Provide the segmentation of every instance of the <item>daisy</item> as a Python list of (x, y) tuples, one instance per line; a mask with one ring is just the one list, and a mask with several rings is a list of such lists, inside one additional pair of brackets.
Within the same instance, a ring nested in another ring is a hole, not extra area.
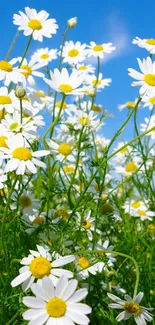
[(106, 139), (106, 138), (99, 135), (96, 135), (95, 140), (96, 145), (99, 151), (104, 152), (106, 147), (108, 146), (111, 140), (110, 139)]
[(152, 211), (147, 210), (144, 206), (144, 209), (143, 207), (139, 209), (138, 209), (133, 212), (132, 211), (132, 216), (136, 217), (140, 217), (140, 218), (142, 221), (147, 220), (152, 220), (152, 217), (155, 217), (155, 213)]
[[(115, 262), (116, 262), (116, 259), (115, 254), (109, 253), (103, 253), (102, 250), (110, 250), (110, 251), (114, 250), (114, 246), (110, 245), (109, 244), (109, 240), (104, 240), (106, 241), (102, 242), (102, 239), (99, 239), (94, 249), (98, 251), (98, 255), (101, 257), (104, 257), (104, 255), (106, 256), (108, 261), (107, 260), (107, 265), (111, 267), (113, 267)], [(90, 249), (93, 249), (93, 247), (91, 243), (90, 245)]]
[(145, 131), (150, 129), (154, 127), (154, 129), (150, 132), (145, 135), (147, 136), (151, 136), (151, 139), (154, 140), (155, 138), (155, 114), (150, 118), (146, 118), (144, 119), (145, 123), (141, 123), (140, 125), (141, 129), (139, 129), (143, 132), (145, 132)]
[(25, 257), (21, 260), (20, 264), (24, 265), (19, 270), (20, 275), (19, 275), (11, 282), (11, 286), (14, 287), (19, 286), (17, 285), (23, 284), (22, 287), (23, 291), (27, 290), (31, 287), (33, 282), (37, 281), (42, 284), (42, 279), (47, 276), (51, 279), (54, 285), (56, 285), (58, 278), (59, 277), (64, 274), (69, 278), (73, 278), (73, 273), (70, 271), (63, 269), (62, 269), (58, 267), (63, 266), (75, 260), (75, 258), (73, 255), (65, 256), (59, 258), (55, 260), (52, 260), (52, 257), (48, 250), (50, 249), (46, 248), (45, 250), (45, 248), (39, 245), (37, 245), (37, 247), (38, 251), (29, 250), (30, 254), (26, 257)]
[(116, 166), (115, 169), (116, 173), (117, 173), (124, 174), (122, 175), (129, 177), (127, 176), (132, 176), (132, 174), (136, 172), (139, 166), (135, 158), (135, 161), (129, 161), (126, 165), (125, 167), (120, 166)]
[(77, 17), (72, 17), (74, 18), (70, 18), (67, 23), (70, 28), (74, 28), (77, 24)]
[(31, 60), (35, 63), (37, 62), (43, 64), (44, 66), (48, 65), (48, 63), (55, 59), (57, 59), (58, 56), (57, 51), (58, 53), (57, 49), (53, 49), (49, 50), (48, 48), (42, 48), (40, 49), (39, 49), (32, 55)]
[[(135, 108), (137, 102), (137, 98), (136, 97), (135, 101), (129, 101), (123, 104), (118, 105), (118, 109), (121, 111), (125, 108), (131, 109)], [(140, 103), (139, 102), (138, 107), (140, 107)]]
[(144, 107), (148, 107), (150, 109), (148, 110), (152, 110), (155, 104), (155, 89), (153, 89), (149, 91), (142, 97), (142, 102), (144, 102)]
[(51, 150), (50, 149), (51, 153), (51, 154), (56, 155), (56, 159), (59, 161), (61, 161), (65, 159), (66, 157), (66, 159), (71, 161), (71, 162), (75, 160), (73, 155), (72, 153), (72, 149), (73, 149), (70, 143), (61, 143), (59, 144), (54, 141), (50, 139), (48, 140), (47, 141), (48, 145)]
[(94, 75), (95, 69), (96, 68), (91, 65), (78, 64), (76, 67), (78, 71), (80, 71), (82, 73), (86, 74), (93, 73)]
[(76, 291), (78, 281), (74, 279), (69, 281), (66, 276), (62, 276), (59, 280), (55, 289), (52, 282), (47, 276), (42, 281), (42, 286), (39, 284), (33, 284), (31, 289), (35, 297), (28, 296), (23, 298), (23, 302), (29, 309), (23, 313), (23, 318), (28, 321), (28, 325), (32, 324), (35, 325), (37, 324), (44, 325), (42, 324), (51, 325), (55, 324), (60, 325), (67, 325), (83, 324), (88, 325), (89, 321), (87, 314), (91, 313), (91, 308), (87, 305), (78, 302), (85, 298), (88, 293), (87, 289), (83, 288)]
[(13, 67), (18, 61), (18, 59), (16, 58), (13, 59), (8, 62), (3, 60), (1, 61), (0, 62), (0, 81), (3, 81), (5, 86), (7, 86), (12, 82), (16, 84), (19, 82), (22, 82), (23, 80), (22, 70), (17, 67)]
[(24, 13), (20, 11), (19, 12), (20, 15), (16, 14), (14, 14), (13, 19), (13, 23), (18, 26), (18, 30), (23, 30), (25, 36), (28, 36), (32, 34), (34, 40), (43, 41), (43, 36), (50, 38), (52, 37), (52, 34), (56, 34), (56, 29), (57, 31), (58, 26), (55, 19), (46, 19), (50, 16), (49, 15), (46, 11), (42, 10), (41, 11), (37, 13), (36, 9), (31, 9), (28, 7), (25, 8), (25, 13)]
[(53, 103), (53, 97), (47, 96), (43, 90), (36, 90), (32, 88), (28, 88), (30, 87), (26, 88), (28, 89), (28, 95), (31, 100), (33, 103), (33, 107), (37, 107), (40, 111), (41, 110), (47, 105), (50, 103)]
[(81, 86), (84, 80), (84, 75), (82, 74), (79, 75), (79, 72), (75, 70), (69, 76), (68, 70), (65, 68), (63, 68), (61, 72), (57, 69), (54, 69), (54, 73), (51, 71), (50, 70), (51, 80), (44, 78), (44, 81), (53, 89), (58, 92), (63, 93), (66, 95), (76, 95), (82, 93), (82, 90), (84, 90), (78, 87)]
[[(39, 208), (39, 203), (40, 203), (38, 199), (36, 199), (32, 192), (28, 191), (27, 192), (23, 192), (21, 196), (19, 198), (19, 205), (22, 210), (22, 211), (24, 215), (27, 214), (31, 214)], [(16, 202), (17, 200), (17, 194), (13, 196), (15, 197), (13, 198), (11, 199), (14, 199)]]
[(81, 256), (76, 259), (77, 272), (78, 270), (77, 277), (80, 278), (85, 279), (89, 277), (89, 273), (90, 274), (96, 275), (96, 273), (101, 273), (105, 265), (103, 262), (98, 262), (96, 263), (92, 258), (91, 260), (84, 256)]
[(95, 87), (98, 89), (103, 89), (107, 86), (109, 86), (109, 85), (112, 81), (112, 79), (110, 78), (102, 79), (103, 74), (101, 73), (99, 73), (98, 81), (97, 78), (95, 75), (91, 75), (87, 76), (86, 81), (85, 81), (87, 85)]
[(76, 219), (78, 230), (80, 226), (81, 230), (82, 231), (86, 232), (90, 241), (92, 241), (93, 236), (92, 233), (94, 230), (97, 234), (102, 235), (102, 233), (99, 229), (95, 229), (95, 218), (91, 217), (91, 213), (92, 213), (90, 209), (84, 216), (83, 218), (82, 216), (78, 211), (76, 214), (75, 221)]
[(46, 164), (35, 158), (38, 157), (45, 156), (49, 154), (49, 151), (45, 150), (42, 150), (33, 152), (29, 149), (28, 145), (21, 134), (16, 134), (18, 135), (13, 136), (7, 140), (6, 139), (7, 148), (3, 147), (1, 147), (1, 152), (2, 150), (3, 154), (1, 153), (0, 157), (4, 159), (9, 159), (5, 167), (5, 172), (13, 171), (15, 170), (17, 175), (24, 175), (25, 171), (28, 169), (31, 173), (35, 174), (37, 171), (35, 165), (44, 168), (46, 167)]
[(142, 39), (138, 37), (136, 37), (132, 42), (132, 43), (137, 45), (142, 48), (144, 48), (152, 54), (155, 54), (155, 39)]
[(101, 59), (104, 58), (104, 53), (108, 53), (108, 54), (115, 50), (116, 49), (113, 45), (112, 47), (112, 43), (109, 43), (97, 44), (94, 42), (90, 42), (90, 45), (87, 45), (87, 53), (88, 57), (100, 57)]
[(35, 125), (34, 127), (34, 122), (29, 120), (31, 119), (29, 118), (23, 118), (21, 124), (21, 117), (19, 112), (17, 111), (15, 111), (12, 115), (8, 114), (4, 117), (6, 118), (2, 120), (2, 124), (6, 130), (6, 132), (10, 132), (13, 134), (22, 133), (23, 137), (28, 140), (35, 139), (36, 139), (37, 133), (36, 129), (37, 129)]
[[(44, 66), (43, 65), (42, 63), (34, 63), (32, 60), (32, 58), (28, 64), (28, 62), (25, 58), (24, 59), (20, 68), (22, 71), (22, 73), (25, 78), (23, 80), (23, 86), (26, 87), (26, 82), (27, 82), (32, 86), (36, 85), (35, 84), (35, 81), (33, 77), (34, 76), (40, 77), (43, 78), (44, 76), (45, 75), (41, 72), (35, 71), (39, 69)], [(21, 58), (18, 58), (19, 62), (21, 61)]]
[(146, 320), (149, 322), (151, 322), (153, 318), (149, 311), (153, 310), (153, 308), (147, 308), (140, 305), (139, 304), (141, 301), (144, 295), (143, 292), (139, 292), (137, 296), (135, 298), (131, 298), (129, 295), (125, 295), (125, 300), (123, 300), (116, 296), (110, 293), (108, 293), (108, 297), (117, 303), (108, 304), (110, 308), (119, 309), (123, 309), (124, 311), (119, 314), (116, 319), (119, 322), (123, 320), (128, 320), (132, 315), (137, 325), (142, 325), (146, 324)]
[(140, 95), (141, 96), (142, 96), (149, 90), (150, 90), (154, 89), (155, 85), (155, 62), (152, 62), (151, 58), (149, 57), (148, 57), (142, 61), (138, 58), (137, 60), (139, 65), (139, 67), (142, 73), (130, 68), (128, 69), (129, 73), (130, 76), (139, 81), (135, 81), (130, 85), (135, 86), (139, 86), (141, 87), (139, 91)]
[(81, 44), (79, 41), (74, 44), (73, 41), (66, 41), (64, 46), (63, 48), (62, 57), (64, 58), (63, 61), (65, 63), (74, 64), (78, 64), (80, 62), (84, 61), (86, 56), (86, 52), (85, 47), (86, 49), (86, 44)]
[(125, 202), (123, 207), (126, 213), (131, 213), (129, 214), (136, 213), (134, 212), (139, 210), (139, 209), (143, 210), (147, 210), (146, 204), (149, 202), (146, 200), (145, 203), (143, 201), (136, 199), (127, 199)]
[(77, 110), (74, 115), (73, 115), (66, 120), (66, 124), (70, 124), (73, 125), (74, 129), (77, 130), (84, 128), (82, 127), (89, 129), (97, 129), (100, 124), (100, 121), (101, 120), (97, 119), (96, 113), (95, 115), (93, 111), (91, 111), (88, 113), (86, 113), (81, 110)]
[(14, 102), (16, 101), (14, 93), (14, 91), (10, 91), (12, 92), (8, 93), (8, 88), (6, 87), (0, 87), (0, 110), (6, 109), (5, 110), (5, 112), (12, 113), (14, 112)]
[[(117, 163), (122, 163), (122, 161), (126, 159), (132, 151), (133, 150), (131, 146), (128, 146), (118, 152), (113, 158), (114, 161), (117, 161)], [(119, 142), (115, 148), (114, 147), (113, 152), (117, 151), (118, 150), (124, 146), (127, 142), (121, 142), (123, 141)]]

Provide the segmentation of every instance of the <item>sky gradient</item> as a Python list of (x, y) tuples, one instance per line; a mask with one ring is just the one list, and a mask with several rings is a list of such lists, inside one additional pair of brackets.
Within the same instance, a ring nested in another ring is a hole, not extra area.
[[(135, 45), (131, 45), (134, 37), (138, 36), (142, 38), (154, 38), (153, 27), (155, 7), (155, 3), (153, 0), (149, 1), (148, 7), (140, 1), (132, 1), (111, 0), (107, 1), (105, 6), (103, 0), (96, 0), (84, 1), (80, 0), (71, 2), (70, 0), (51, 1), (47, 0), (41, 1), (34, 0), (30, 1), (23, 0), (21, 1), (17, 0), (9, 3), (4, 1), (1, 3), (0, 24), (1, 37), (3, 46), (1, 46), (0, 55), (0, 59), (3, 60), (11, 42), (17, 30), (17, 26), (12, 24), (12, 20), (13, 14), (18, 12), (18, 10), (24, 11), (24, 7), (27, 6), (34, 8), (38, 11), (43, 9), (50, 13), (50, 18), (55, 18), (59, 26), (57, 33), (50, 39), (44, 39), (43, 43), (33, 41), (32, 45), (27, 57), (30, 58), (34, 51), (42, 47), (59, 48), (62, 38), (61, 33), (63, 33), (66, 27), (66, 22), (70, 17), (78, 16), (78, 24), (76, 28), (69, 31), (68, 40), (78, 41), (89, 44), (90, 41), (94, 41), (98, 44), (106, 42), (113, 42), (117, 49), (112, 55), (107, 56), (102, 60), (101, 69), (105, 78), (112, 78), (112, 82), (111, 86), (104, 89), (97, 99), (97, 103), (101, 105), (116, 117), (109, 120), (104, 128), (104, 136), (111, 137), (124, 120), (127, 114), (126, 110), (120, 113), (117, 108), (118, 104), (134, 100), (139, 94), (138, 87), (135, 88), (131, 87), (132, 80), (128, 75), (127, 69), (130, 67), (138, 69), (136, 58), (144, 58), (148, 55), (147, 51), (139, 48)], [(21, 33), (11, 57), (21, 56), (29, 39)], [(142, 108), (139, 111), (139, 120), (143, 121), (144, 117), (149, 116), (149, 110)], [(130, 131), (132, 127), (132, 120), (126, 130)]]

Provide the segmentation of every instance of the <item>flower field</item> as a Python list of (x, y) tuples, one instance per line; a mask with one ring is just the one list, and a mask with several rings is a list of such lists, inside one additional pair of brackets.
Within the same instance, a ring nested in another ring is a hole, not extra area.
[[(135, 60), (135, 69), (129, 67), (128, 72), (131, 83), (137, 90), (137, 97), (118, 106), (116, 116), (104, 108), (104, 104), (99, 102), (98, 97), (113, 80), (102, 71), (102, 60), (116, 50), (115, 44), (109, 43), (98, 44), (94, 40), (88, 44), (70, 40), (70, 32), (79, 27), (77, 17), (70, 18), (64, 27), (64, 32), (58, 30), (58, 22), (44, 10), (38, 11), (27, 6), (24, 12), (20, 11), (13, 16), (13, 23), (18, 30), (5, 57), (0, 59), (0, 231), (1, 235), (0, 250), (0, 325), (97, 325), (130, 324), (145, 325), (150, 322), (155, 325), (154, 315), (155, 297), (155, 175), (155, 115), (154, 111), (155, 101), (155, 39), (143, 39), (136, 37), (132, 42), (134, 46), (144, 49), (147, 57)], [(126, 110), (126, 117), (115, 132), (111, 132), (111, 138), (106, 137), (104, 129), (105, 123), (112, 130), (116, 120), (122, 114), (121, 110)], [(18, 40), (19, 32), (28, 42), (22, 54)], [(58, 33), (62, 34), (62, 43), (55, 49), (55, 40)], [(143, 123), (139, 122), (139, 117), (143, 108), (146, 114)], [(18, 43), (19, 56), (14, 57), (13, 52)], [(44, 47), (46, 38), (50, 39), (50, 47)], [(132, 129), (126, 138), (126, 129), (130, 124)]]

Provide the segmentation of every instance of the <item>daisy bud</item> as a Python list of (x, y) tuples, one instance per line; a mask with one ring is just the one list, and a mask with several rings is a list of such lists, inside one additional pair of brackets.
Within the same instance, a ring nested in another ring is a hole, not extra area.
[(96, 95), (96, 90), (97, 89), (93, 88), (89, 90), (88, 93), (90, 97), (95, 97)]
[(26, 93), (26, 91), (23, 87), (19, 86), (16, 86), (15, 90), (15, 94), (17, 98), (21, 99), (25, 97)]
[(74, 28), (77, 24), (77, 17), (74, 17), (68, 20), (68, 26), (72, 28)]

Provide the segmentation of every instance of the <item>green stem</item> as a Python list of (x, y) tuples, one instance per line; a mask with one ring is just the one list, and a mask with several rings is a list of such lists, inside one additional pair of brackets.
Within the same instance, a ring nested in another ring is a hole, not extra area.
[(20, 32), (18, 29), (15, 35), (9, 48), (4, 60), (7, 61), (8, 61), (12, 51), (17, 40), (19, 36)]
[(71, 27), (67, 27), (67, 28), (63, 35), (63, 39), (61, 48), (60, 57), (59, 61), (58, 70), (61, 71), (62, 60), (62, 56), (64, 45), (66, 40), (67, 34), (70, 28)]
[(22, 105), (22, 99), (20, 99), (20, 122), (22, 125), (22, 116), (23, 112)]
[(63, 96), (61, 103), (60, 109), (58, 114), (56, 118), (50, 126), (46, 131), (43, 136), (43, 141), (46, 148), (46, 140), (45, 142), (46, 136), (47, 136), (49, 132), (53, 131), (55, 126), (59, 120), (63, 107), (63, 106), (66, 96), (65, 94), (61, 95)]
[(29, 48), (32, 40), (33, 38), (33, 34), (31, 34), (27, 45), (25, 49), (24, 53), (22, 57), (22, 59), (18, 67), (19, 68), (20, 68), (23, 62), (24, 58), (25, 58)]
[(2, 221), (2, 245), (5, 257), (6, 269), (9, 270), (8, 259), (7, 254), (7, 250), (5, 246), (5, 227), (6, 219), (8, 215), (8, 211), (10, 203), (11, 197), (12, 194), (15, 187), (16, 183), (18, 179), (18, 177), (17, 175), (12, 186), (9, 193), (7, 201), (5, 210), (4, 215), (4, 217)]
[(7, 325), (8, 325), (12, 324), (15, 319), (16, 319), (19, 314), (20, 310), (18, 309), (16, 313), (6, 324)]

